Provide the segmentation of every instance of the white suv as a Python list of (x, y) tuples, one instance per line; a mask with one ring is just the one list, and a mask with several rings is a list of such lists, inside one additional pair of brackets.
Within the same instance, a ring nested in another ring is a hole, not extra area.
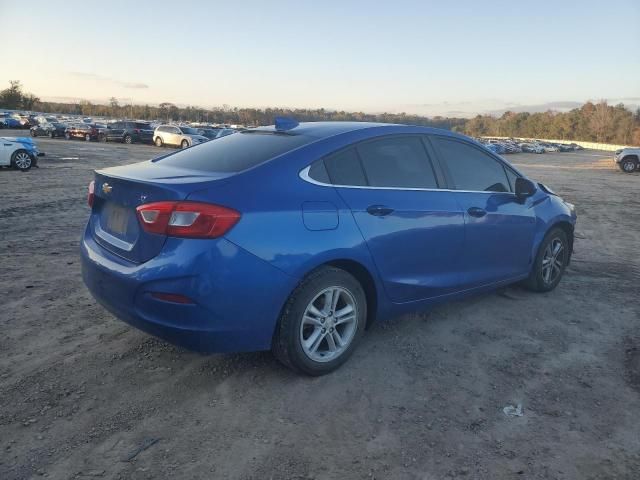
[(154, 132), (154, 144), (159, 147), (166, 145), (175, 146), (183, 148), (187, 148), (208, 141), (208, 138), (198, 133), (196, 129), (190, 127), (170, 125), (161, 125), (156, 128)]
[(635, 171), (640, 171), (640, 148), (624, 148), (615, 152), (614, 159), (615, 162), (623, 172), (628, 173), (632, 173)]

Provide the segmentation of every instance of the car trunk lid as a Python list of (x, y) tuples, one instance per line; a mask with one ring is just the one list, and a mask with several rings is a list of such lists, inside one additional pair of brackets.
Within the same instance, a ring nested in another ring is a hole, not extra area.
[(168, 167), (150, 162), (143, 163), (97, 171), (95, 179), (95, 193), (90, 224), (92, 234), (97, 243), (114, 254), (136, 263), (143, 263), (156, 256), (161, 250), (166, 240), (166, 236), (147, 232), (141, 227), (135, 209), (140, 205), (153, 202), (183, 200), (192, 192), (204, 188), (203, 184), (223, 179), (231, 175), (211, 172), (192, 171), (173, 167)]

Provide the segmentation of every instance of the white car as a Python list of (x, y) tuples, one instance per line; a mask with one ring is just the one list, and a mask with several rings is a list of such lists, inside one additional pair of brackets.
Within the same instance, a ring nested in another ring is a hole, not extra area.
[(614, 161), (624, 173), (632, 173), (636, 171), (640, 171), (640, 148), (625, 148), (620, 150), (615, 151), (614, 156)]
[(33, 140), (29, 137), (0, 137), (0, 166), (11, 167), (26, 171), (37, 164), (37, 157), (45, 155), (39, 152)]
[(161, 125), (155, 129), (153, 137), (154, 139), (154, 143), (157, 147), (161, 147), (167, 145), (186, 148), (202, 143), (206, 142), (210, 139), (204, 136), (199, 134), (197, 130), (193, 128), (184, 126), (168, 125)]

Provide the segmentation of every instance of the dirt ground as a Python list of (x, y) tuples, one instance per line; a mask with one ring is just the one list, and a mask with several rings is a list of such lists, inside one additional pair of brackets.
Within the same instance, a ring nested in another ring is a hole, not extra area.
[[(640, 308), (637, 295), (640, 282), (640, 174), (623, 174), (612, 165), (609, 153), (592, 152), (508, 156), (510, 161), (578, 206), (576, 256), (559, 288), (549, 294), (533, 294), (516, 287), (439, 307), (428, 314), (412, 315), (372, 327), (351, 360), (338, 371), (321, 379), (297, 376), (279, 365), (269, 353), (203, 356), (183, 351), (127, 326), (97, 305), (81, 282), (78, 244), (88, 213), (84, 196), (94, 169), (148, 159), (161, 153), (156, 147), (42, 139), (37, 140), (46, 155), (30, 173), (0, 169), (0, 479), (52, 478), (159, 479), (484, 479), (640, 479)], [(522, 404), (522, 417), (505, 416), (504, 406)]]

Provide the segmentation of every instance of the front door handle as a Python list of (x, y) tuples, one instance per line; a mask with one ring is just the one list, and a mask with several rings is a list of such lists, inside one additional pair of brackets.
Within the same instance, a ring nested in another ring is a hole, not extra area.
[(480, 218), (485, 216), (487, 212), (483, 209), (478, 207), (470, 207), (468, 210), (468, 214), (473, 217)]
[(395, 210), (393, 209), (383, 205), (371, 205), (366, 209), (368, 213), (374, 216), (385, 216), (390, 214)]

